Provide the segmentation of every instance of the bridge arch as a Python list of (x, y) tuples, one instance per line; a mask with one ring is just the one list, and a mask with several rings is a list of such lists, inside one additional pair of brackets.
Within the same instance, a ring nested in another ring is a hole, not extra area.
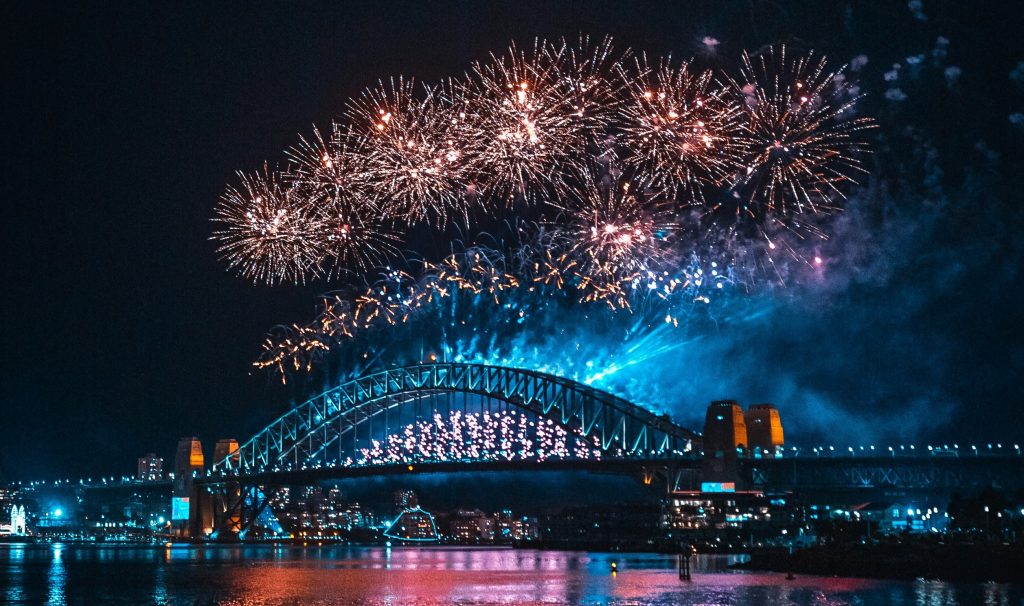
[(398, 407), (442, 394), (460, 393), (498, 400), (550, 421), (567, 431), (590, 440), (597, 449), (620, 457), (653, 458), (677, 458), (693, 450), (696, 435), (672, 422), (667, 416), (659, 416), (622, 398), (572, 380), (531, 370), (476, 364), (452, 363), (432, 363), (378, 371), (343, 383), (296, 406), (241, 445), (237, 451), (213, 463), (213, 475), (242, 476), (270, 471), (291, 471), (326, 465), (339, 465), (339, 460), (331, 461), (332, 453), (345, 436), (355, 436), (362, 426)]

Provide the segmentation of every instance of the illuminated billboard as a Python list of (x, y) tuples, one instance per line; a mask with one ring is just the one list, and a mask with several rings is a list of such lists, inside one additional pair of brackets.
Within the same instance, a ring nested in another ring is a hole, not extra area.
[(189, 517), (189, 497), (172, 497), (172, 511), (171, 520), (187, 520)]
[(735, 492), (735, 482), (702, 482), (701, 487), (702, 492), (716, 493), (729, 492)]

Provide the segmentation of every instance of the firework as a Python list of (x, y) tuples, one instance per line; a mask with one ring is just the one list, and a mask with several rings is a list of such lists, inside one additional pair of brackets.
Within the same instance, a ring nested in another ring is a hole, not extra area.
[(602, 300), (619, 307), (628, 307), (628, 285), (664, 265), (669, 251), (669, 237), (673, 227), (672, 218), (664, 197), (658, 192), (646, 188), (644, 182), (624, 180), (608, 173), (600, 178), (592, 170), (587, 175), (585, 192), (562, 208), (566, 216), (565, 226), (560, 229), (564, 240), (566, 264), (571, 263), (578, 289), (584, 292), (584, 300)]
[(640, 57), (631, 69), (620, 69), (620, 76), (627, 84), (628, 97), (620, 106), (621, 134), (617, 141), (630, 152), (624, 156), (624, 162), (640, 174), (647, 175), (652, 186), (665, 188), (683, 198), (684, 203), (703, 204), (703, 186), (717, 183), (739, 165), (740, 139), (739, 106), (709, 71), (695, 72), (685, 63), (675, 66), (667, 58), (656, 68), (647, 67), (646, 57)]
[(788, 57), (784, 45), (755, 56), (744, 53), (740, 80), (731, 82), (734, 93), (741, 99), (746, 128), (744, 166), (732, 180), (737, 213), (747, 216), (760, 225), (778, 224), (797, 231), (808, 230), (823, 235), (811, 226), (809, 216), (830, 214), (839, 210), (845, 197), (840, 187), (865, 171), (858, 157), (867, 151), (867, 145), (858, 138), (862, 131), (874, 125), (868, 118), (847, 118), (858, 98), (839, 72), (828, 72), (826, 59), (813, 56)]
[(427, 86), (418, 94), (413, 82), (397, 79), (366, 91), (349, 105), (347, 113), (352, 122), (351, 128), (364, 139), (366, 178), (392, 212), (402, 215), (410, 222), (429, 219), (440, 225), (445, 223), (450, 214), (465, 215), (464, 202), (469, 176), (471, 139), (461, 136), (459, 115)]
[(278, 373), (284, 383), (289, 370), (309, 372), (315, 360), (329, 350), (329, 344), (323, 340), (321, 333), (313, 328), (307, 327), (292, 326), (290, 327), (275, 327), (263, 342), (263, 351), (253, 366), (262, 369), (274, 368)]
[(507, 199), (518, 196), (530, 199), (549, 188), (560, 189), (564, 184), (567, 170), (585, 147), (585, 124), (565, 87), (559, 84), (558, 69), (564, 51), (552, 48), (538, 40), (531, 52), (523, 51), (514, 46), (504, 57), (492, 57), (491, 63), (474, 65), (469, 81), (456, 90), (460, 112), (466, 116), (464, 136), (481, 144), (474, 172), (484, 190), (494, 197)]
[(213, 234), (220, 244), (217, 250), (232, 268), (248, 279), (274, 284), (284, 282), (305, 282), (308, 277), (318, 274), (327, 252), (321, 237), (323, 226), (321, 212), (290, 185), (281, 183), (280, 177), (264, 166), (263, 170), (249, 175), (239, 173), (239, 185), (227, 187), (216, 209), (216, 220), (225, 226)]
[[(288, 151), (288, 169), (278, 175), (265, 168), (227, 189), (217, 209), (219, 251), (244, 277), (270, 283), (345, 276), (346, 290), (323, 297), (319, 317), (308, 325), (274, 329), (255, 365), (285, 373), (307, 369), (340, 343), (359, 343), (363, 361), (374, 346), (359, 335), (382, 328), (412, 339), (474, 323), (474, 340), (496, 327), (519, 325), (530, 316), (590, 305), (609, 314), (627, 308), (638, 326), (680, 326), (680, 320), (730, 284), (748, 288), (763, 274), (782, 284), (788, 265), (807, 264), (800, 243), (807, 234), (826, 235), (821, 220), (842, 207), (844, 185), (861, 173), (862, 131), (873, 126), (869, 119), (851, 117), (858, 96), (841, 74), (827, 71), (824, 58), (788, 56), (783, 46), (745, 57), (738, 78), (721, 77), (686, 64), (615, 50), (609, 37), (593, 43), (585, 37), (576, 42), (537, 40), (528, 50), (517, 47), (471, 67), (465, 78), (419, 87), (401, 77), (383, 82), (346, 104), (343, 121), (300, 141)], [(399, 252), (400, 234), (426, 221), (441, 234), (457, 230), (470, 241), (486, 241), (498, 249), (472, 248), (444, 257), (407, 262)], [(433, 320), (405, 329), (421, 316)]]
[(336, 126), (330, 138), (325, 140), (317, 129), (311, 138), (300, 137), (300, 143), (288, 152), (295, 165), (283, 177), (295, 185), (297, 192), (318, 216), (318, 236), (320, 243), (335, 262), (330, 273), (338, 273), (345, 269), (367, 270), (381, 265), (398, 252), (396, 245), (400, 239), (394, 230), (398, 217), (392, 215), (393, 208), (380, 200), (368, 178), (368, 161), (362, 140), (347, 133)]
[(543, 43), (547, 64), (551, 66), (554, 81), (559, 94), (566, 99), (572, 120), (581, 127), (588, 141), (595, 141), (605, 136), (607, 128), (616, 120), (616, 112), (623, 99), (624, 81), (610, 76), (621, 71), (622, 62), (632, 54), (630, 50), (617, 52), (609, 36), (593, 44), (588, 37), (582, 36), (576, 44), (570, 44), (564, 39), (556, 43)]

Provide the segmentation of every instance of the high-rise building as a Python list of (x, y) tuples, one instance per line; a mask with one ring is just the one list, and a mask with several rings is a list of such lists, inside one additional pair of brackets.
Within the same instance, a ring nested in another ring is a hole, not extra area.
[(449, 521), (449, 536), (457, 543), (489, 543), (494, 541), (495, 537), (494, 520), (478, 509), (468, 510), (458, 509)]
[(495, 540), (502, 542), (516, 542), (537, 540), (539, 536), (539, 525), (536, 517), (513, 515), (512, 511), (506, 509), (495, 514), (494, 521), (494, 532)]
[(761, 454), (766, 451), (771, 453), (784, 445), (784, 434), (778, 409), (770, 404), (757, 404), (749, 407), (745, 414), (745, 422), (748, 439), (748, 446), (754, 453)]
[(143, 481), (154, 481), (162, 479), (163, 475), (162, 469), (163, 465), (163, 459), (157, 456), (153, 453), (149, 453), (137, 460), (137, 470), (136, 479)]

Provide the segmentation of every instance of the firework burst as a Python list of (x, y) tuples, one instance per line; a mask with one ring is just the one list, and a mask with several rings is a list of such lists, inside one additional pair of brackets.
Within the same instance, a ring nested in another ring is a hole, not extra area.
[(682, 203), (704, 204), (703, 189), (707, 184), (714, 184), (736, 169), (740, 161), (740, 131), (739, 106), (709, 71), (695, 72), (685, 63), (675, 66), (667, 58), (656, 68), (647, 67), (646, 57), (640, 57), (629, 70), (620, 69), (621, 78), (627, 83), (628, 96), (620, 107), (621, 131), (618, 141), (629, 153), (624, 156), (624, 162), (639, 174), (648, 175), (651, 185), (666, 188), (681, 199)]
[(744, 109), (746, 154), (741, 169), (732, 181), (736, 213), (747, 216), (759, 225), (777, 224), (798, 232), (808, 231), (824, 237), (808, 218), (830, 214), (839, 210), (845, 197), (840, 187), (866, 172), (858, 158), (869, 150), (858, 135), (875, 124), (869, 119), (848, 117), (858, 98), (840, 72), (829, 72), (824, 57), (788, 55), (784, 45), (755, 56), (744, 53), (739, 81), (730, 82)]
[(584, 300), (601, 300), (618, 307), (629, 307), (629, 290), (632, 284), (643, 276), (666, 266), (670, 250), (669, 241), (674, 225), (667, 200), (660, 192), (647, 188), (642, 181), (627, 181), (611, 173), (599, 177), (594, 171), (588, 171), (585, 193), (561, 208), (566, 218), (560, 230), (565, 253), (562, 257), (563, 271), (571, 269)]
[(302, 282), (320, 272), (321, 263), (328, 254), (321, 237), (323, 226), (320, 210), (290, 185), (281, 183), (280, 177), (264, 166), (263, 170), (249, 175), (239, 173), (239, 186), (228, 186), (215, 210), (217, 221), (224, 226), (213, 234), (220, 244), (217, 250), (230, 266), (246, 278), (271, 284), (286, 282)]
[(456, 91), (457, 105), (466, 116), (465, 137), (480, 142), (479, 154), (476, 159), (475, 174), (486, 192), (498, 198), (508, 199), (518, 196), (530, 199), (551, 187), (559, 191), (564, 187), (567, 168), (579, 159), (579, 154), (585, 147), (585, 124), (574, 105), (575, 98), (565, 91), (572, 83), (558, 81), (564, 48), (554, 49), (538, 40), (531, 52), (513, 46), (505, 56), (492, 58), (490, 63), (474, 65), (467, 82)]
[(550, 65), (556, 88), (567, 103), (571, 118), (582, 128), (588, 142), (598, 140), (616, 119), (616, 111), (622, 102), (624, 82), (609, 76), (621, 70), (621, 65), (632, 53), (628, 49), (620, 53), (616, 50), (610, 37), (606, 37), (593, 44), (588, 37), (583, 36), (574, 45), (563, 39), (556, 43), (543, 43), (545, 63)]
[(336, 274), (347, 269), (366, 271), (381, 265), (398, 252), (397, 245), (400, 239), (394, 228), (399, 218), (393, 214), (394, 207), (381, 202), (368, 179), (367, 157), (363, 150), (363, 141), (336, 127), (329, 139), (324, 139), (317, 129), (311, 138), (300, 137), (300, 143), (289, 150), (288, 155), (294, 161), (291, 169), (283, 175), (309, 203), (318, 216), (318, 239), (335, 263), (329, 272)]
[(413, 82), (397, 79), (366, 91), (357, 99), (351, 102), (347, 112), (354, 131), (364, 138), (366, 180), (389, 206), (391, 212), (404, 215), (410, 222), (429, 220), (439, 225), (444, 224), (450, 215), (465, 216), (464, 204), (470, 165), (467, 150), (473, 140), (461, 135), (458, 114), (427, 86), (418, 95)]

